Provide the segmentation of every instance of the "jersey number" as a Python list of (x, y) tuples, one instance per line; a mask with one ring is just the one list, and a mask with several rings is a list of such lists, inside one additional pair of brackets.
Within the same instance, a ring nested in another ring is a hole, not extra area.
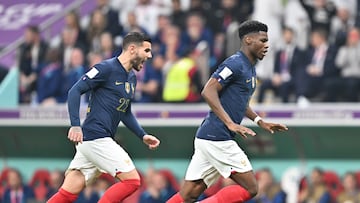
[(130, 99), (121, 98), (119, 101), (120, 105), (116, 108), (117, 110), (118, 111), (125, 112), (127, 109), (129, 105), (130, 101)]

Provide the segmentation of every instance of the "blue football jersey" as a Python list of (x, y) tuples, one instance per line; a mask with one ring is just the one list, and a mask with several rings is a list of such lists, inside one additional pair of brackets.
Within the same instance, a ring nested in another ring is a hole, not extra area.
[[(219, 93), (220, 101), (224, 109), (235, 123), (240, 124), (245, 114), (250, 99), (256, 87), (256, 77), (255, 66), (251, 64), (247, 57), (240, 51), (226, 59), (220, 64), (217, 70), (213, 73), (211, 77), (216, 79), (222, 85), (222, 89)], [(236, 133), (230, 131), (225, 125), (217, 116), (211, 109), (200, 126), (197, 131), (196, 137), (208, 140), (221, 141), (233, 139)]]
[(83, 76), (82, 80), (84, 81), (90, 86), (91, 92), (87, 112), (86, 118), (82, 126), (84, 138), (85, 141), (105, 137), (114, 137), (118, 126), (121, 120), (123, 120), (127, 113), (131, 113), (131, 109), (130, 104), (134, 94), (136, 83), (136, 77), (134, 71), (127, 72), (116, 57), (104, 61), (96, 65)]

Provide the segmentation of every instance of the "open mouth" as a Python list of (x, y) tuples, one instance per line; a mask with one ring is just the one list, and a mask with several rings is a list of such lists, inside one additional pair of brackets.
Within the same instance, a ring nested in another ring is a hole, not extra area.
[(265, 50), (261, 53), (264, 57), (268, 51), (266, 50)]

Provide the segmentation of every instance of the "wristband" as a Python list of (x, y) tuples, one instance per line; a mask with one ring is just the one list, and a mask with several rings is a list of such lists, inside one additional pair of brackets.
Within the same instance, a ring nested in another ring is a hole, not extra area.
[(256, 116), (256, 119), (255, 117), (254, 121), (257, 125), (259, 121), (263, 119), (259, 116)]

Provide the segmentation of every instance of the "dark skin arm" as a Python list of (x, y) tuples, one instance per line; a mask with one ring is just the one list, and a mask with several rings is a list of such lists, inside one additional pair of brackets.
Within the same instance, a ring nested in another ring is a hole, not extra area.
[[(264, 129), (268, 131), (273, 134), (276, 131), (285, 131), (289, 129), (284, 125), (283, 124), (271, 123), (265, 122), (262, 118), (258, 123), (259, 126)], [(245, 114), (249, 119), (254, 120), (258, 115), (252, 110), (250, 106), (248, 106)]]
[(221, 91), (222, 87), (220, 83), (215, 79), (211, 78), (206, 84), (201, 94), (212, 110), (227, 127), (230, 130), (238, 134), (239, 134), (245, 138), (249, 135), (254, 136), (256, 135), (256, 133), (250, 129), (234, 122), (233, 121), (224, 109), (222, 105), (221, 104), (219, 97), (219, 92)]

